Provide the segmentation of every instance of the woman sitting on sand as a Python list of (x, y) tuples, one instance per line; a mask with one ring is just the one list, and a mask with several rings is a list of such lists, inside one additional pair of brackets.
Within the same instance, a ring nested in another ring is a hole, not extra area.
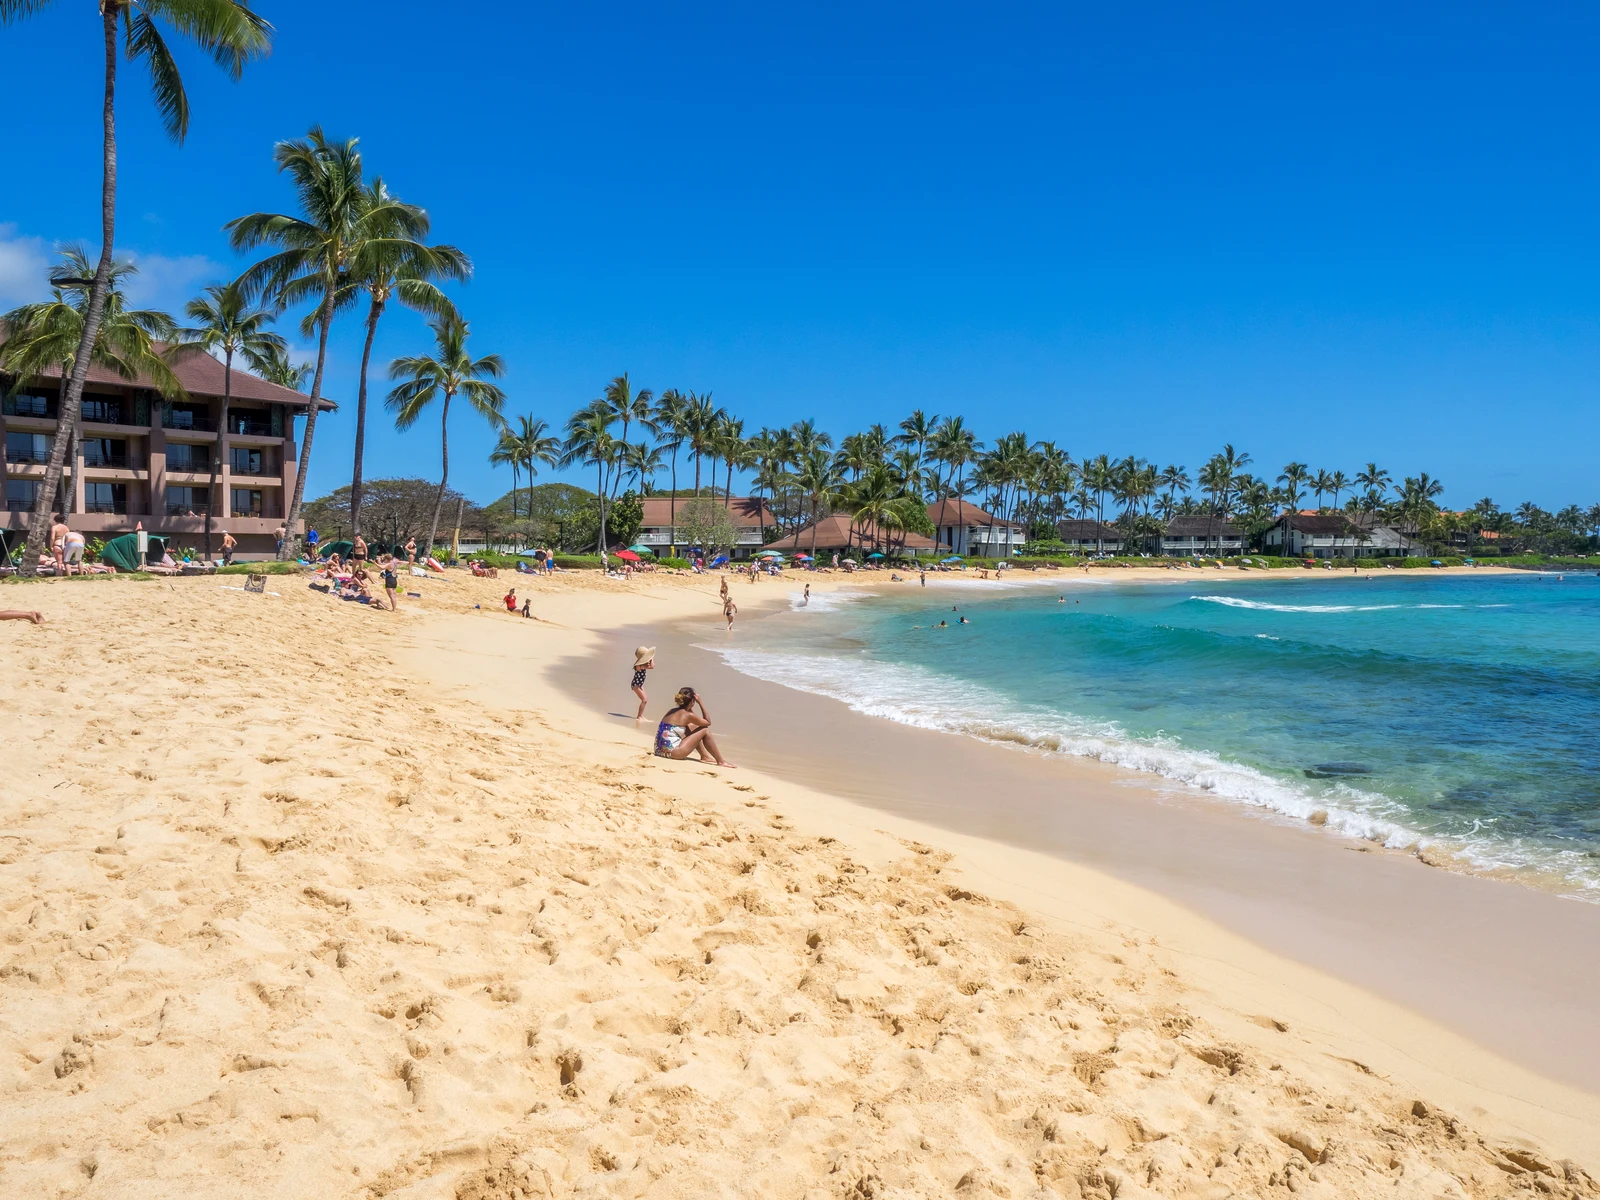
[(686, 759), (691, 752), (697, 752), (703, 761), (726, 767), (736, 766), (723, 758), (710, 732), (711, 723), (703, 702), (692, 687), (683, 687), (676, 693), (674, 707), (666, 713), (658, 726), (654, 751), (657, 756), (678, 760)]

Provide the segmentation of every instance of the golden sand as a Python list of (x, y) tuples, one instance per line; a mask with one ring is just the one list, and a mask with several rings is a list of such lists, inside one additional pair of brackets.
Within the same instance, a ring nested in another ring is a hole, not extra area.
[[(1378, 1039), (1329, 1015), (1305, 1027), (1262, 955), (1234, 973), (1196, 969), (1149, 930), (1158, 906), (1076, 871), (1100, 896), (1029, 910), (976, 883), (984, 862), (873, 815), (854, 821), (781, 780), (649, 758), (644, 735), (608, 727), (549, 692), (527, 707), (471, 686), (519, 674), (538, 693), (538, 663), (584, 650), (588, 630), (716, 610), (705, 580), (604, 581), (568, 575), (554, 581), (430, 579), (398, 615), (327, 599), (294, 578), (269, 578), (264, 597), (228, 590), (237, 580), (47, 583), (3, 589), (3, 604), (43, 609), (46, 625), (0, 624), (7, 752), (0, 810), (0, 1195), (97, 1197), (964, 1196), (1596, 1196), (1592, 1098), (1473, 1061), (1399, 1078), (1390, 1064), (1348, 1050)], [(534, 597), (541, 624), (496, 611), (508, 581)], [(1393, 1040), (1472, 1051), (1396, 1018)]]

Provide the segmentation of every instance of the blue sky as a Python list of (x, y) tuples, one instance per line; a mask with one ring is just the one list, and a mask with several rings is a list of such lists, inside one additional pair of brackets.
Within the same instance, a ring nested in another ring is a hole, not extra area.
[[(908, 5), (490, 6), (260, 0), (278, 31), (274, 54), (233, 85), (197, 54), (182, 56), (195, 119), (182, 149), (159, 134), (143, 81), (128, 73), (120, 94), (120, 246), (145, 266), (145, 300), (177, 308), (198, 286), (239, 269), (219, 229), (232, 216), (291, 203), (269, 160), (272, 143), (320, 123), (333, 135), (361, 137), (368, 168), (432, 214), (436, 236), (468, 250), (479, 269), (457, 296), (480, 351), (507, 358), (510, 408), (559, 423), (623, 369), (641, 386), (709, 390), (754, 428), (810, 416), (837, 435), (921, 409), (964, 413), (987, 441), (1018, 427), (1079, 454), (1132, 454), (1194, 468), (1226, 441), (1275, 474), (1291, 458), (1350, 473), (1374, 458), (1398, 476), (1425, 470), (1444, 480), (1450, 504), (1600, 501), (1592, 454), (1600, 431), (1600, 236), (1597, 232), (1600, 11), (1584, 5)], [(1, 33), (11, 96), (29, 97), (28, 171), (12, 175), (0, 212), (0, 305), (28, 298), (54, 243), (97, 238), (99, 61), (93, 8), (68, 4)], [(309, 495), (348, 482), (359, 319), (335, 327), (328, 392), (345, 408), (318, 428)], [(379, 410), (368, 436), (368, 474), (438, 475), (438, 441), (430, 430), (397, 436)], [(510, 487), (509, 473), (486, 466), (489, 432), (464, 411), (452, 430), (452, 482), (484, 502)], [(412, 315), (391, 315), (380, 332), (377, 361), (427, 348), (427, 332)]]

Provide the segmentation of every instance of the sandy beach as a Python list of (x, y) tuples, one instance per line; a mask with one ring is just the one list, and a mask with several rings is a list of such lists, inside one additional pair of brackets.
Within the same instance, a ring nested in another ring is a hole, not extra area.
[[(1076, 830), (1079, 853), (1062, 842), (1019, 847), (1002, 821), (962, 824), (959, 785), (983, 768), (977, 749), (1015, 761), (1005, 795), (1026, 800), (1030, 756), (981, 747), (927, 748), (947, 755), (953, 785), (891, 786), (915, 773), (801, 773), (783, 758), (774, 729), (830, 720), (821, 701), (753, 682), (705, 676), (736, 771), (665, 762), (647, 754), (649, 731), (610, 714), (626, 705), (628, 660), (616, 657), (641, 628), (682, 658), (650, 679), (653, 716), (686, 666), (701, 623), (716, 630), (715, 581), (666, 576), (625, 583), (576, 575), (422, 581), (398, 615), (329, 600), (293, 577), (269, 578), (267, 596), (234, 591), (234, 579), (41, 583), (4, 589), (4, 604), (41, 609), (44, 626), (0, 625), (11, 737), (0, 817), (0, 1186), (10, 1196), (1600, 1196), (1600, 1099), (1586, 1066), (1582, 990), (1594, 970), (1590, 907), (1523, 890), (1441, 988), (1384, 986), (1394, 936), (1357, 905), (1341, 951), (1289, 954), (1248, 917), (1297, 878), (1268, 873), (1247, 903), (1214, 893), (1202, 871), (1138, 873), (1120, 859), (1111, 815)], [(1390, 872), (1386, 904), (1460, 883), (1511, 891), (1388, 855), (1353, 855), (1325, 835), (1178, 804), (1150, 809), (1182, 830), (1217, 829), (1216, 846), (1275, 838), (1316, 866), (1320, 888), (1362, 889), (1357, 871)], [(742, 621), (784, 601), (789, 585), (737, 583)], [(499, 604), (508, 582), (544, 621), (508, 616)], [(1546, 899), (1581, 915), (1542, 929)], [(1335, 930), (1303, 927), (1311, 946), (1339, 947)], [(1083, 811), (1097, 811), (1096, 785), (1086, 774)]]

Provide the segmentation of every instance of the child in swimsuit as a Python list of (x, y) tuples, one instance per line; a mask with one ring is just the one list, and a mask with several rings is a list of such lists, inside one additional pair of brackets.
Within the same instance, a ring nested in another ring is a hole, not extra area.
[[(648, 700), (643, 686), (648, 671), (654, 668), (654, 647), (641, 646), (636, 649), (633, 674), (631, 678), (630, 687), (639, 700), (639, 705), (635, 721), (642, 719)], [(658, 748), (660, 736), (658, 731)]]

